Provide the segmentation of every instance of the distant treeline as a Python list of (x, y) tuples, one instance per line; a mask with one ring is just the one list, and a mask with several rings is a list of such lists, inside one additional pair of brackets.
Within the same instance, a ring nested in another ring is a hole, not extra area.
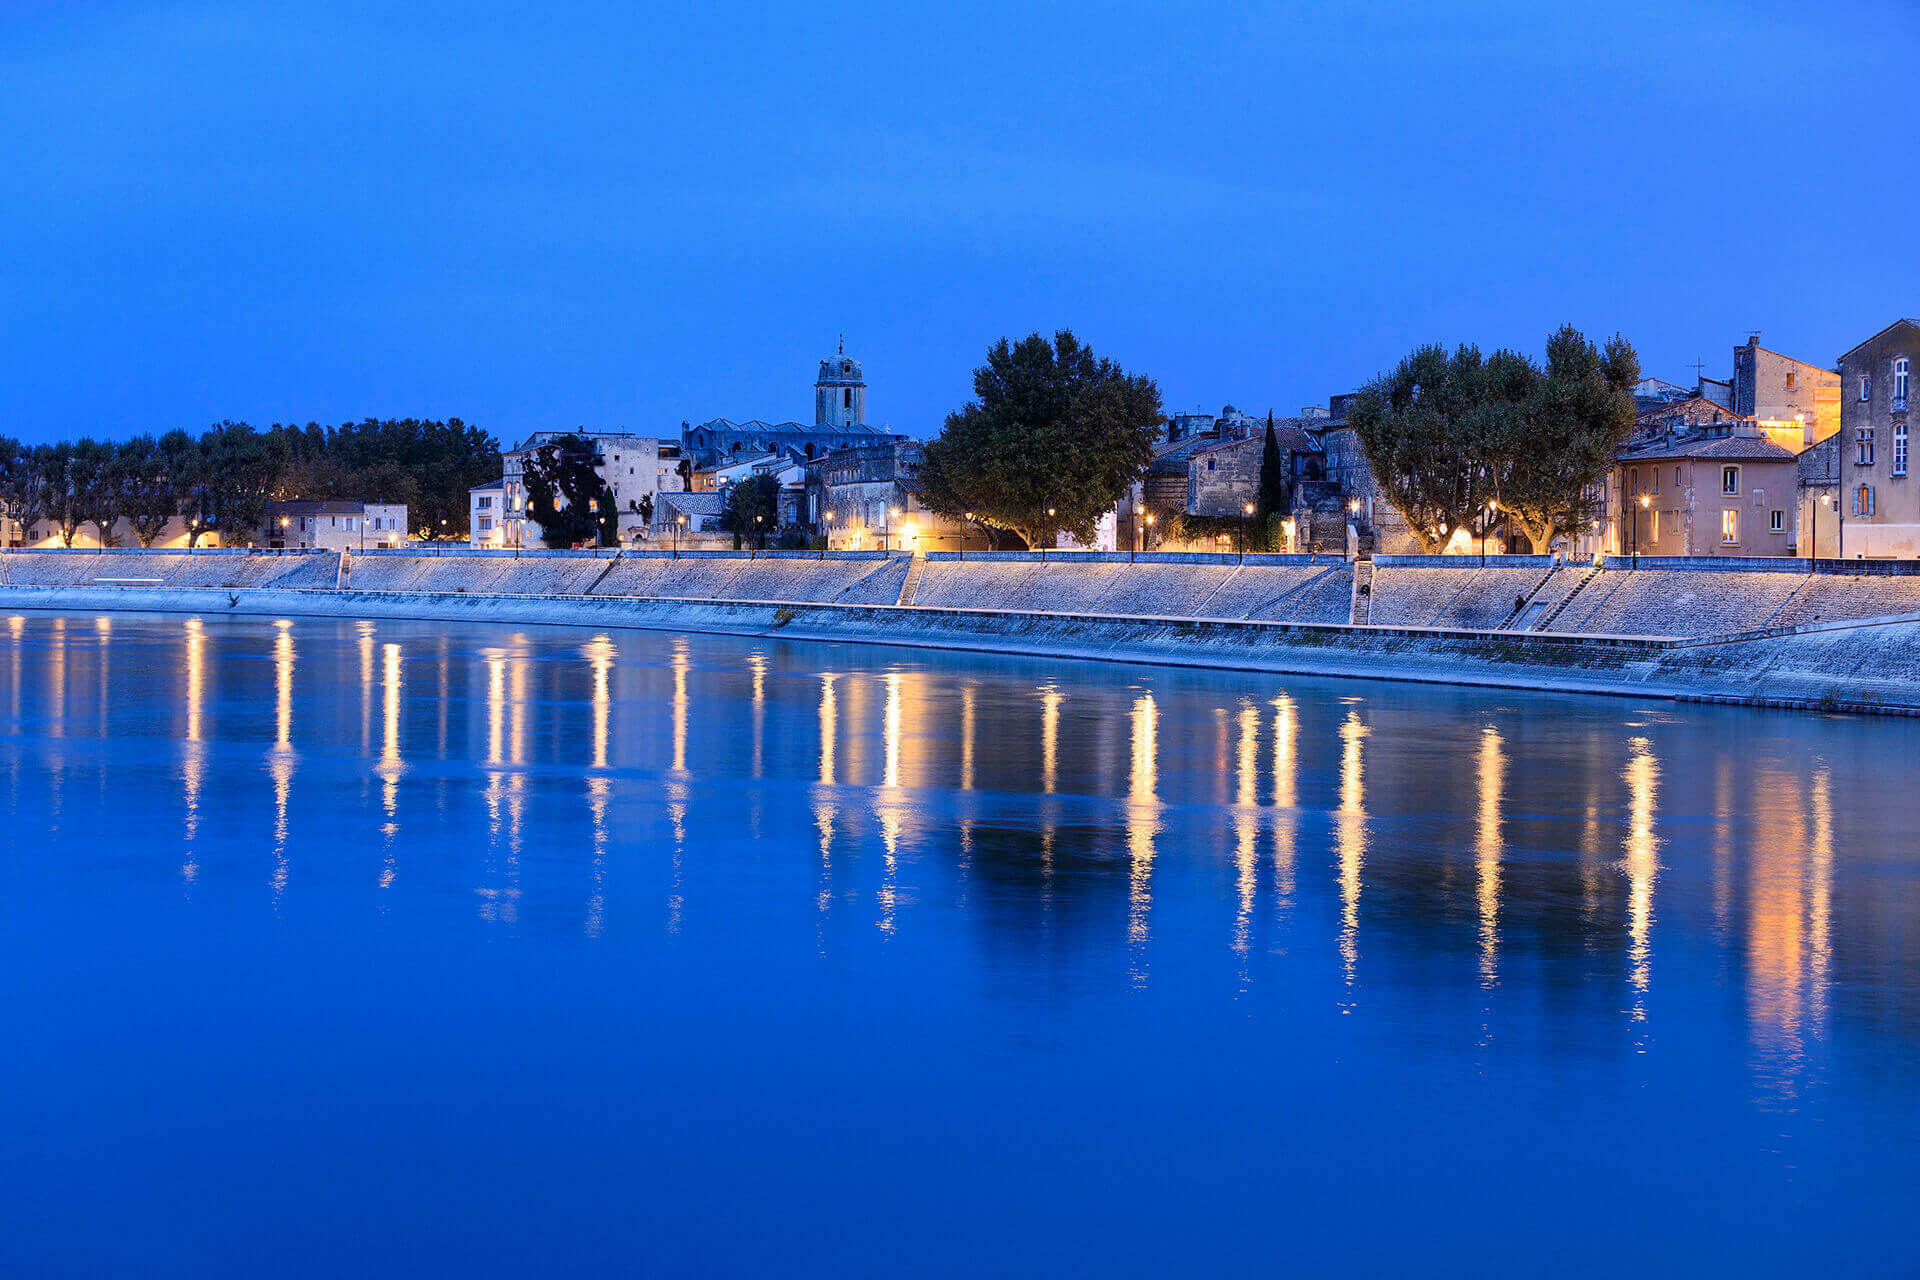
[(142, 547), (152, 544), (176, 515), (184, 523), (191, 546), (211, 531), (229, 546), (258, 539), (272, 500), (322, 499), (407, 504), (411, 535), (424, 538), (466, 538), (469, 488), (500, 477), (500, 454), (494, 437), (459, 420), (370, 420), (336, 427), (279, 425), (260, 431), (245, 423), (223, 422), (196, 437), (183, 430), (117, 442), (87, 438), (35, 446), (0, 436), (0, 501), (6, 517), (27, 526), (51, 520), (68, 546), (84, 524), (95, 524), (103, 545), (112, 545), (114, 523), (124, 516)]

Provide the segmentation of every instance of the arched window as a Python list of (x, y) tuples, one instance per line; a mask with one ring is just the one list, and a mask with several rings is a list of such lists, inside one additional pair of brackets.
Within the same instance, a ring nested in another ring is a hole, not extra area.
[(847, 408), (851, 408), (851, 388), (843, 390), (843, 407)]

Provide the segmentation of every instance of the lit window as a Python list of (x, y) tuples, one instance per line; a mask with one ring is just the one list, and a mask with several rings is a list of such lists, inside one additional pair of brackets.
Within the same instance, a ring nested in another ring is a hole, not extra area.
[(1723, 470), (1722, 491), (1723, 495), (1737, 495), (1739, 491), (1739, 469), (1734, 466), (1725, 466)]
[(1732, 545), (1738, 543), (1738, 511), (1733, 509), (1722, 510), (1721, 531), (1723, 545)]
[(1893, 442), (1892, 475), (1897, 476), (1907, 475), (1908, 453), (1908, 425), (1903, 422), (1893, 426)]
[(1769, 516), (1769, 531), (1775, 533), (1784, 532), (1784, 510), (1771, 510)]
[(1785, 373), (1785, 389), (1790, 391), (1796, 388), (1797, 371), (1790, 370)]
[(1868, 426), (1856, 427), (1856, 466), (1872, 466), (1875, 460), (1875, 428)]
[(1855, 515), (1869, 516), (1874, 514), (1875, 498), (1873, 486), (1864, 484), (1856, 487), (1854, 494), (1853, 511)]

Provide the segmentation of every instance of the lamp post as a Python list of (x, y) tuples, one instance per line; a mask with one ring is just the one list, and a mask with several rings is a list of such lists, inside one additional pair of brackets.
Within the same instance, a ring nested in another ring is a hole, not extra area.
[(1254, 503), (1244, 503), (1242, 510), (1243, 517), (1240, 544), (1240, 559), (1243, 564), (1248, 544), (1250, 529), (1250, 521), (1255, 509)]
[(756, 549), (764, 549), (762, 528), (764, 519), (764, 515), (756, 514), (755, 519), (755, 539)]
[(683, 514), (677, 516), (674, 523), (674, 531), (673, 558), (677, 560), (678, 543), (681, 527), (687, 523), (687, 517)]
[[(959, 535), (957, 542), (957, 548), (958, 558), (963, 561), (964, 559), (964, 550), (965, 530), (963, 528)], [(968, 524), (974, 523), (974, 513), (968, 510), (965, 514), (965, 519)]]
[(1633, 551), (1636, 561), (1639, 554), (1638, 537), (1638, 530), (1639, 512), (1648, 508), (1650, 504), (1650, 496), (1646, 494), (1640, 494), (1634, 515), (1633, 536)]
[(831, 525), (835, 514), (830, 510), (825, 510), (823, 514), (824, 531), (823, 536), (823, 544), (820, 557), (822, 561), (831, 539)]
[(1480, 540), (1482, 544), (1481, 555), (1483, 566), (1486, 558), (1486, 547), (1487, 537), (1491, 527), (1497, 507), (1494, 500), (1489, 499), (1486, 504), (1486, 518), (1483, 522), (1483, 526)]
[(1151, 539), (1156, 517), (1150, 511), (1145, 517), (1146, 530), (1143, 539), (1143, 550), (1152, 551)]
[[(1056, 507), (1050, 506), (1046, 509), (1048, 523), (1047, 533), (1055, 538), (1055, 542), (1057, 547), (1057, 533), (1052, 523), (1056, 513)], [(1047, 549), (1044, 545), (1039, 549), (1044, 562)]]
[[(1357, 524), (1361, 503), (1358, 497), (1349, 498), (1347, 506), (1350, 519), (1350, 525)], [(1358, 549), (1358, 530), (1354, 528), (1352, 546), (1353, 556), (1357, 561)]]

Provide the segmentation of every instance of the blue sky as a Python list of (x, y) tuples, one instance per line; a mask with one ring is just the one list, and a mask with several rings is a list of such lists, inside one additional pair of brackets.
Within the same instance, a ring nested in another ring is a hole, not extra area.
[(707, 416), (809, 417), (815, 365), (842, 332), (867, 369), (870, 419), (926, 436), (970, 393), (970, 371), (994, 337), (1067, 326), (1130, 368), (1157, 376), (1168, 406), (1290, 411), (1350, 388), (1424, 340), (1538, 347), (1560, 322), (1632, 338), (1649, 373), (1690, 380), (1696, 356), (1723, 375), (1750, 327), (1766, 345), (1821, 363), (1920, 303), (1910, 232), (1920, 214), (1920, 7), (1909, 4), (976, 4), (292, 4), (0, 0), (0, 427), (28, 439), (250, 422), (459, 415), (507, 438), (541, 426), (593, 425), (667, 434)]

